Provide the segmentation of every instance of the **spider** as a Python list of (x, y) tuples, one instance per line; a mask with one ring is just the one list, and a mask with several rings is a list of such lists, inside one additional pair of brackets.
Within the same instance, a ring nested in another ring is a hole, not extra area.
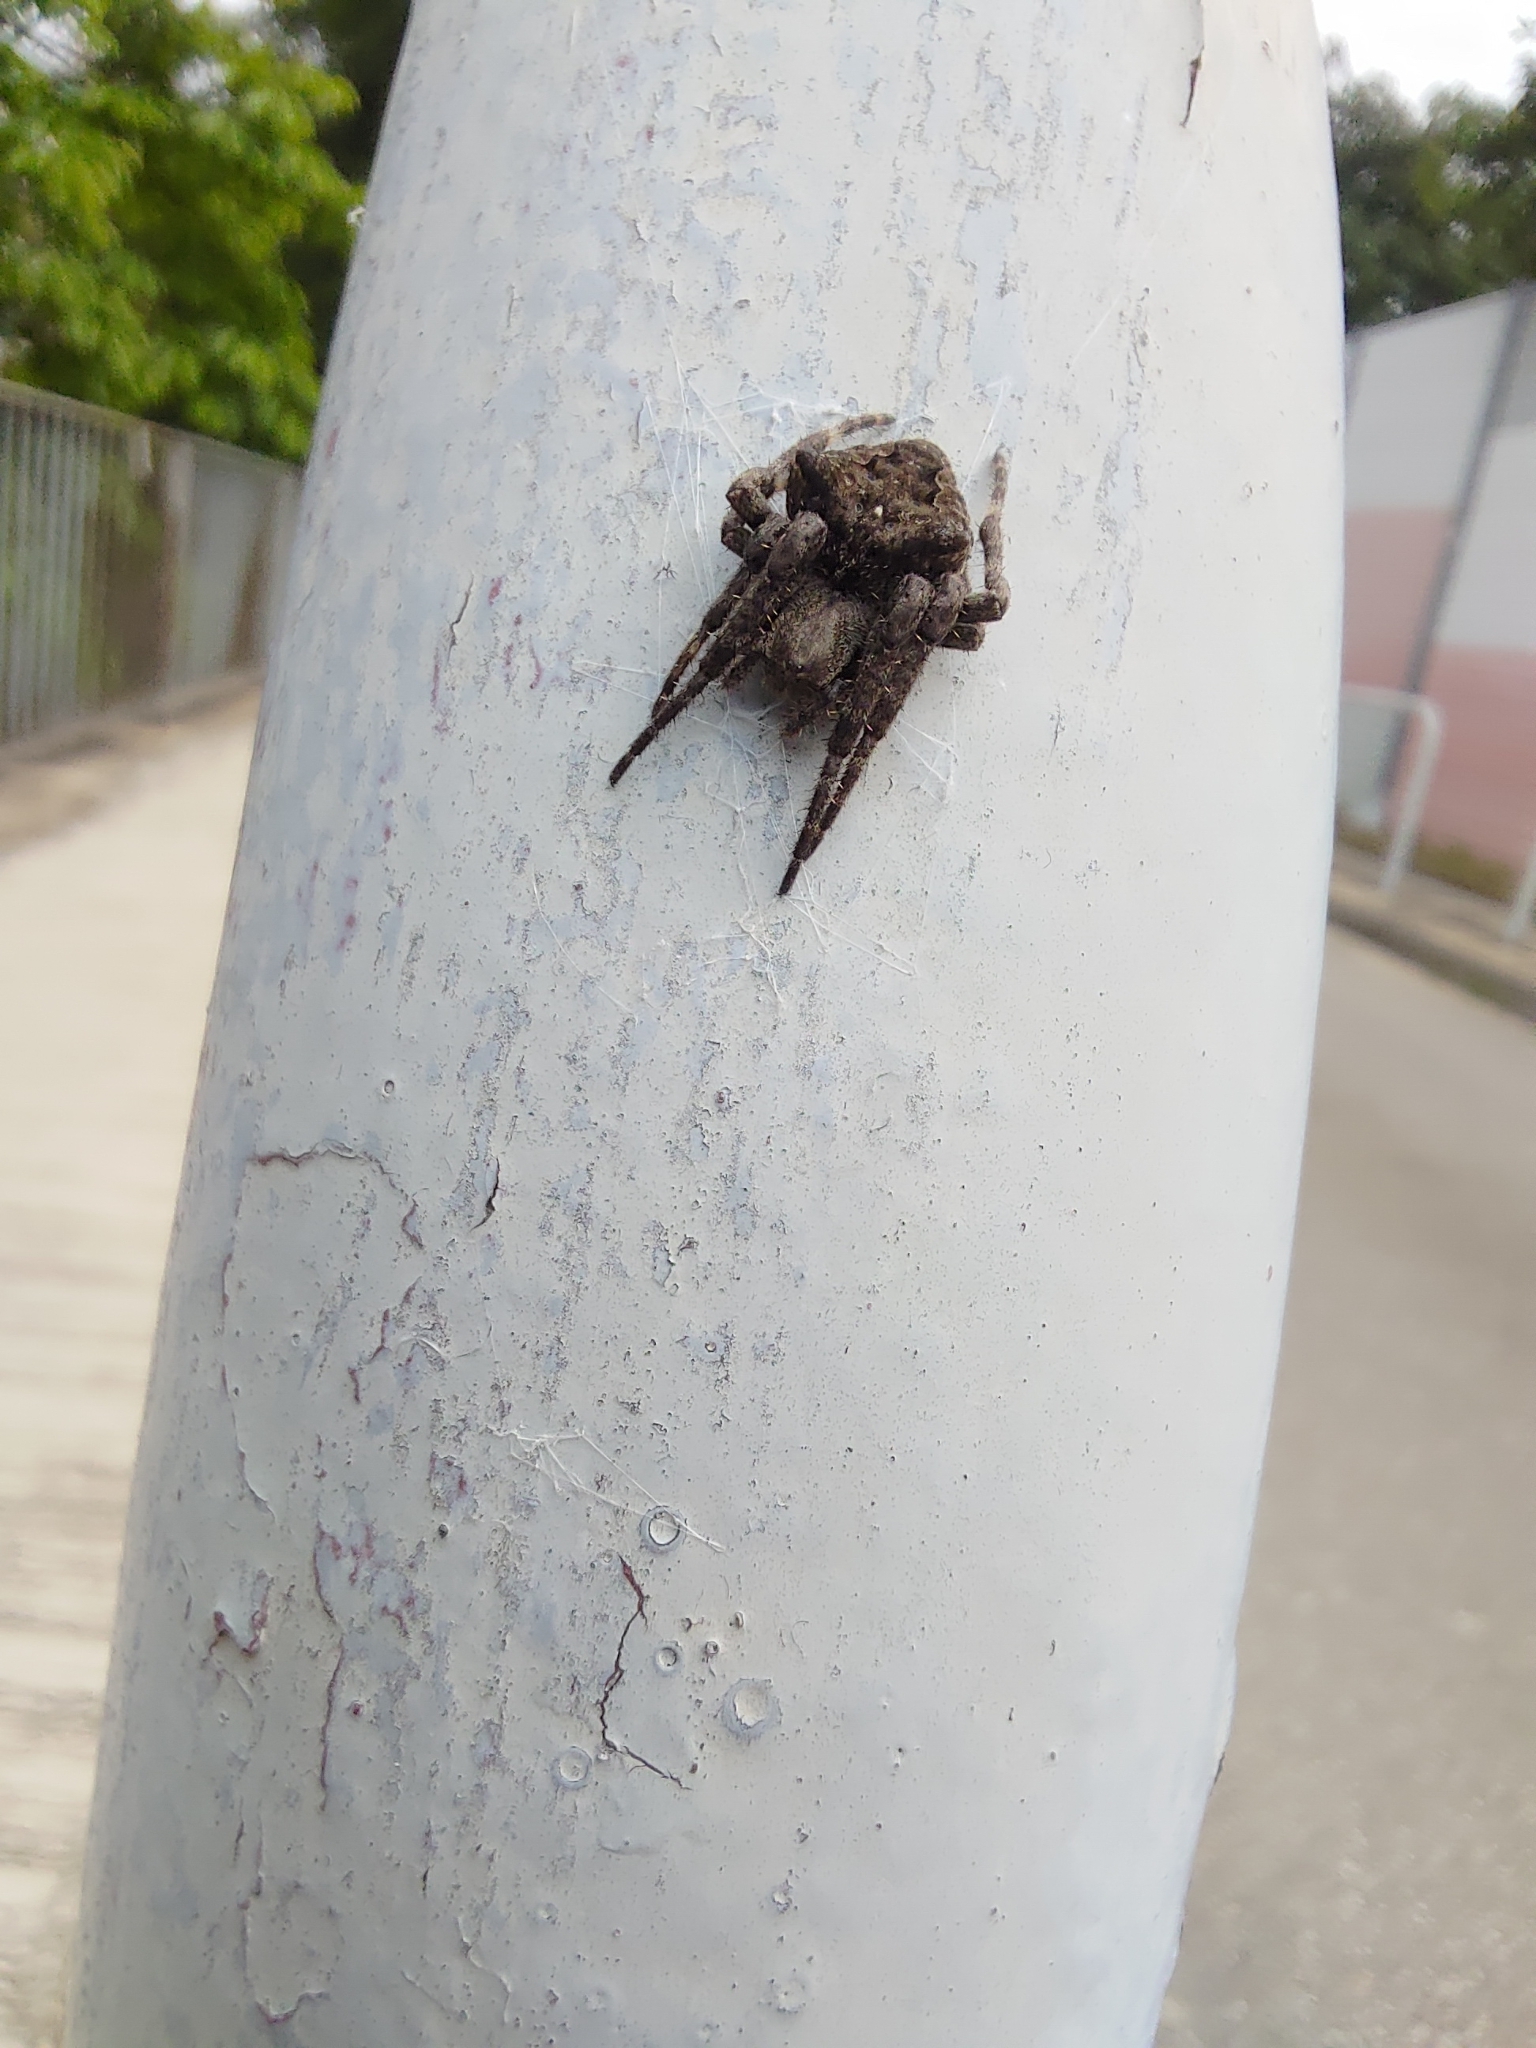
[(742, 564), (706, 612), (664, 680), (645, 727), (609, 774), (614, 785), (663, 730), (713, 682), (729, 688), (757, 664), (789, 707), (785, 734), (796, 735), (821, 717), (833, 720), (826, 758), (778, 894), (786, 894), (833, 824), (879, 741), (891, 727), (930, 652), (941, 646), (973, 651), (982, 644), (985, 625), (1005, 615), (1010, 593), (1002, 572), (1001, 514), (1008, 474), (1004, 454), (994, 457), (991, 504), (980, 526), (985, 584), (973, 591), (966, 570), (976, 537), (948, 458), (934, 442), (916, 438), (840, 447), (851, 435), (892, 424), (890, 414), (864, 414), (800, 439), (768, 467), (747, 469), (729, 486), (721, 539)]

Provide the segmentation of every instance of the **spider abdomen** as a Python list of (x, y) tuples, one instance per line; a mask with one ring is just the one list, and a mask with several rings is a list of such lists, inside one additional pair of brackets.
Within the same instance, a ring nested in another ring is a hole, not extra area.
[(763, 647), (763, 658), (771, 679), (793, 697), (830, 696), (832, 684), (844, 673), (865, 642), (873, 613), (869, 603), (837, 591), (819, 579), (806, 579), (784, 604)]

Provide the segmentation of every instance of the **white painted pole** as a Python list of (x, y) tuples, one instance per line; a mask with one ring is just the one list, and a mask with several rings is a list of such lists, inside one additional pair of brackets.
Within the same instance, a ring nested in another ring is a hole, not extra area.
[[(1304, 0), (1111, 4), (615, 0), (602, 9), (421, 0), (310, 475), (295, 584), (264, 712), (146, 1423), (87, 1889), (74, 2048), (266, 2044), (861, 2042), (1111, 2048), (1150, 2041), (1231, 1692), (1232, 1642), (1285, 1286), (1326, 878), (1338, 616), (1339, 346), (1332, 196), (1318, 56)], [(657, 679), (731, 565), (714, 538), (729, 477), (845, 408), (891, 408), (951, 451), (979, 503), (993, 446), (1014, 454), (1006, 533), (1014, 606), (977, 654), (939, 654), (794, 895), (772, 894), (822, 751), (714, 693), (608, 789)]]

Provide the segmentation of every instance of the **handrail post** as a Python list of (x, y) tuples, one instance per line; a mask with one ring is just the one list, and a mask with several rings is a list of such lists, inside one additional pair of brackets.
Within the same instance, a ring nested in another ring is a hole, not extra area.
[(1424, 812), (1443, 741), (1445, 722), (1441, 708), (1424, 695), (1347, 682), (1342, 687), (1343, 700), (1374, 704), (1417, 726), (1419, 737), (1412, 768), (1399, 801), (1390, 841), (1376, 885), (1383, 896), (1394, 893), (1409, 871), (1420, 834)]
[(1530, 937), (1532, 917), (1536, 912), (1536, 841), (1533, 842), (1522, 878), (1519, 884), (1501, 935), (1510, 943), (1517, 943)]

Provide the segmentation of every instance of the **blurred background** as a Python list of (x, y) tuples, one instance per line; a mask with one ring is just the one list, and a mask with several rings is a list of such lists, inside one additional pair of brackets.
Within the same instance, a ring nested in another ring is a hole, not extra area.
[[(1232, 1740), (1202, 1841), (1161, 2048), (1510, 2048), (1536, 2039), (1536, 1459), (1536, 25), (1497, 0), (1317, 0), (1328, 57), (1348, 318), (1348, 546), (1337, 847), (1318, 1059), (1287, 1334), (1240, 1646), (1241, 1684)], [(0, 956), (8, 969), (0, 1019), (0, 2048), (57, 2043), (122, 1528), (159, 1283), (253, 729), (312, 423), (409, 0), (0, 0)]]

